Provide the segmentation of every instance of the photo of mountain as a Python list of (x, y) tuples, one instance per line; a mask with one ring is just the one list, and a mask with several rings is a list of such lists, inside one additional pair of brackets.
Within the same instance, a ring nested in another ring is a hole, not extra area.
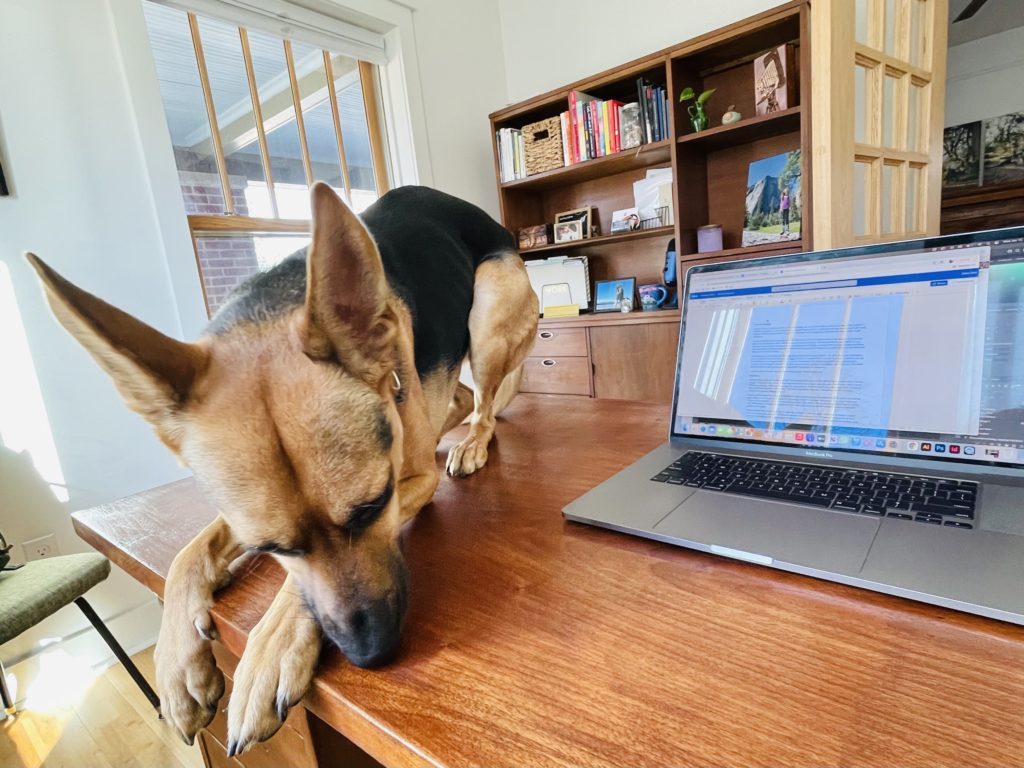
[(789, 240), (801, 239), (801, 175), (800, 150), (795, 150), (752, 162), (749, 167), (745, 204), (745, 214), (742, 245), (747, 246)]

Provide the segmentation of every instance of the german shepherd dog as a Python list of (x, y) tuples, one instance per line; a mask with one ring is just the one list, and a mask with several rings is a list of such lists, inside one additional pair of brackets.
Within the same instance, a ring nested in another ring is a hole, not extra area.
[[(163, 618), (155, 657), (162, 715), (189, 744), (214, 715), (225, 684), (211, 651), (213, 593), (229, 579), (229, 564), (248, 549), (272, 554), (287, 573), (283, 586), (251, 634), (237, 670), (229, 710), (229, 753), (235, 754), (274, 734), (309, 686), (325, 636), (356, 665), (371, 668), (394, 656), (406, 607), (407, 578), (399, 541), (399, 529), (431, 499), (440, 481), (435, 452), (441, 436), (472, 414), (468, 435), (449, 451), (446, 468), (452, 476), (470, 475), (485, 464), (497, 412), (514, 396), (537, 325), (538, 305), (511, 234), (476, 206), (427, 188), (405, 187), (388, 192), (358, 218), (325, 183), (312, 188), (312, 237), (310, 247), (240, 287), (194, 344), (174, 340), (68, 282), (34, 255), (26, 255), (40, 276), (55, 316), (113, 379), (128, 406), (148, 420), (161, 440), (189, 467), (220, 515), (176, 556), (166, 579)], [(460, 366), (467, 354), (475, 390), (458, 383)]]

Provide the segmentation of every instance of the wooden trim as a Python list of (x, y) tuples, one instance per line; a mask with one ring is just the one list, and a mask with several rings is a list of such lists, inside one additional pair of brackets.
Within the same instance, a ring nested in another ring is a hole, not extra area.
[(869, 144), (854, 143), (854, 151), (857, 155), (872, 158), (884, 158), (890, 160), (895, 160), (911, 162), (922, 164), (930, 162), (930, 156), (927, 154), (902, 150), (885, 148)]
[(918, 118), (927, 126), (926, 142), (923, 148), (928, 156), (928, 162), (923, 172), (926, 177), (926, 194), (921, 201), (924, 206), (924, 230), (929, 235), (938, 235), (940, 231), (943, 142), (946, 72), (947, 66), (948, 0), (931, 0), (925, 5), (930, 16), (930, 29), (925, 35), (927, 42), (926, 49), (929, 55), (925, 60), (930, 66), (930, 82), (924, 86), (922, 113)]
[(225, 210), (228, 214), (234, 214), (234, 206), (232, 193), (221, 141), (216, 112), (208, 75), (197, 18), (194, 13), (188, 13), (187, 17), (197, 63), (199, 75), (211, 133), (211, 141), (214, 153), (214, 157), (221, 183)]
[(350, 177), (345, 154), (343, 137), (340, 119), (340, 114), (337, 99), (333, 66), (330, 54), (326, 49), (322, 52), (327, 83), (328, 97), (331, 110), (344, 189), (349, 205), (352, 201)]
[(369, 62), (359, 60), (358, 66), (364, 105), (364, 110), (371, 150), (373, 170), (377, 194), (382, 195), (389, 190), (390, 186), (386, 154), (383, 139), (384, 135), (377, 95), (377, 89), (376, 68)]
[(191, 215), (187, 217), (190, 230), (193, 234), (208, 235), (212, 234), (223, 236), (234, 234), (275, 233), (286, 233), (309, 234), (310, 230), (310, 222), (305, 220), (290, 220), (237, 216), (197, 215)]
[(288, 72), (296, 123), (298, 131), (301, 154), (308, 186), (313, 186), (313, 176), (302, 112), (301, 97), (296, 76), (291, 41), (283, 38), (283, 43), (287, 70)]
[(851, 73), (855, 60), (854, 47), (855, 21), (854, 4), (845, 0), (829, 0), (816, 3), (811, 14), (812, 63), (810, 77), (814, 108), (811, 112), (814, 170), (812, 234), (817, 249), (829, 249), (849, 244), (852, 239), (854, 133), (854, 78)]
[(243, 26), (238, 28), (243, 57), (252, 105), (260, 152), (266, 184), (268, 189), (273, 217), (277, 218), (279, 214), (268, 147), (263, 120), (262, 111), (252, 60), (247, 31)]
[(198, 247), (197, 236), (194, 231), (190, 231), (190, 235), (193, 246), (193, 250), (196, 262), (197, 273), (200, 278), (200, 285), (204, 302), (204, 306), (208, 317), (212, 315), (206, 288), (205, 281), (203, 278), (203, 271), (202, 266), (198, 252)]
[(934, 72), (910, 64), (880, 50), (864, 44), (854, 42), (854, 53), (869, 60), (878, 62), (895, 75), (909, 74), (923, 81), (931, 81), (934, 77)]
[(549, 328), (568, 327), (586, 327), (613, 326), (658, 323), (678, 323), (680, 319), (680, 310), (676, 309), (669, 310), (658, 310), (645, 312), (637, 310), (629, 313), (603, 312), (582, 314), (578, 316), (561, 318), (540, 318), (539, 327)]

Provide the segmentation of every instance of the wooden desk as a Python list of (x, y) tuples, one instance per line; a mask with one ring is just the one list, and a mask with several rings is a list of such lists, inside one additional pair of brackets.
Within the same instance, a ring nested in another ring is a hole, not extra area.
[[(518, 397), (499, 426), (487, 468), (469, 480), (443, 480), (434, 502), (408, 527), (405, 544), (412, 580), (411, 605), (400, 659), (381, 671), (358, 670), (330, 650), (307, 700), (314, 741), (325, 723), (388, 766), (897, 765), (901, 766), (1024, 765), (1024, 628), (565, 522), (561, 506), (655, 446), (666, 432), (666, 408), (647, 404), (532, 395)], [(174, 553), (214, 514), (189, 480), (74, 515), (78, 533), (158, 594)], [(227, 650), (237, 656), (282, 577), (276, 562), (264, 557), (220, 597), (214, 616)], [(450, 438), (437, 453), (442, 463)]]

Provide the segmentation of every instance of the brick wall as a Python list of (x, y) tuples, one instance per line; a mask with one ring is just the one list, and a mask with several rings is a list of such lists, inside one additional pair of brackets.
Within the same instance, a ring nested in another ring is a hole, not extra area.
[[(232, 290), (260, 269), (252, 237), (199, 237), (196, 244), (201, 276), (211, 314), (215, 313), (223, 304)], [(220, 179), (217, 174), (192, 171), (180, 171), (179, 178), (187, 214), (223, 215), (225, 211)], [(236, 214), (244, 216), (248, 213), (244, 193), (246, 181), (243, 177), (229, 176)]]

